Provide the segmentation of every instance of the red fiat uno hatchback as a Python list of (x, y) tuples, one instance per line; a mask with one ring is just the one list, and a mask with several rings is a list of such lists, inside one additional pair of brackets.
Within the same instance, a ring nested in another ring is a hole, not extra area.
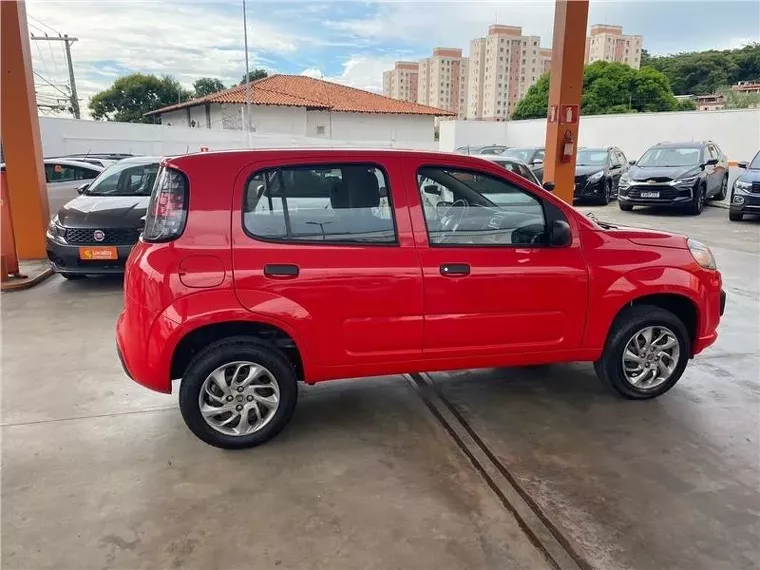
[(313, 149), (240, 151), (197, 154), (164, 160), (153, 192), (143, 235), (126, 263), (125, 306), (117, 325), (118, 350), (126, 371), (136, 382), (159, 392), (171, 393), (172, 379), (180, 379), (179, 404), (188, 427), (203, 441), (222, 448), (245, 448), (268, 441), (288, 423), (296, 405), (298, 381), (310, 384), (331, 379), (414, 372), (591, 360), (601, 381), (622, 397), (645, 400), (665, 393), (680, 379), (689, 359), (714, 343), (725, 300), (712, 252), (699, 242), (667, 233), (609, 226), (587, 218), (549, 193), (492, 162), (461, 155), (414, 151)]

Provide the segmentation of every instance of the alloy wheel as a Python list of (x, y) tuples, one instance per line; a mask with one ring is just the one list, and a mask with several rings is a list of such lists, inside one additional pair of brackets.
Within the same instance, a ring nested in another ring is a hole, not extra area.
[(623, 350), (622, 361), (622, 367), (625, 380), (634, 388), (645, 391), (654, 389), (666, 382), (672, 377), (679, 361), (681, 347), (678, 339), (671, 329), (663, 326), (648, 326), (634, 333)]
[(226, 435), (237, 436), (249, 435), (260, 430), (273, 419), (280, 403), (280, 388), (273, 374), (266, 368), (256, 363), (247, 361), (237, 361), (224, 364), (209, 374), (203, 383), (199, 395), (198, 403), (201, 414), (207, 424), (215, 430)]

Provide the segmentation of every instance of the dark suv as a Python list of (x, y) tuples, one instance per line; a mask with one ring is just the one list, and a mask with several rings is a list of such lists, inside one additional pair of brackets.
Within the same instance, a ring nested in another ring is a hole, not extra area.
[(591, 199), (605, 205), (618, 193), (618, 184), (621, 176), (629, 170), (628, 160), (619, 148), (612, 147), (604, 148), (582, 148), (578, 151), (575, 175), (575, 189), (574, 196), (575, 200)]
[(742, 162), (738, 164), (739, 168), (744, 169), (734, 183), (731, 195), (731, 200), (729, 214), (730, 221), (742, 221), (744, 214), (751, 214), (760, 215), (760, 152), (758, 152), (750, 163)]
[(713, 141), (684, 143), (660, 143), (647, 150), (643, 155), (620, 180), (618, 202), (621, 210), (631, 211), (635, 205), (646, 206), (670, 206), (681, 207), (690, 213), (696, 215), (700, 214), (707, 199), (723, 200), (726, 196), (728, 187), (728, 159)]

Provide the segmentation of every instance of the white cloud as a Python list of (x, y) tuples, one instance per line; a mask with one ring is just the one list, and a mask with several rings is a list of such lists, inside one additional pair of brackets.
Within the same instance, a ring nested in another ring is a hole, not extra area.
[[(79, 39), (71, 49), (80, 97), (86, 99), (111, 84), (115, 77), (124, 73), (137, 72), (172, 75), (184, 85), (189, 86), (198, 78), (206, 76), (217, 77), (228, 83), (238, 82), (244, 73), (244, 60), (242, 18), (239, 12), (195, 3), (143, 2), (76, 2), (29, 0), (27, 8), (31, 33), (38, 35), (41, 30), (51, 32), (40, 23)], [(249, 18), (249, 53), (252, 67), (268, 67), (256, 52), (265, 51), (280, 54), (292, 54), (307, 40), (255, 18)], [(61, 44), (49, 42), (33, 42), (32, 51), (34, 69), (57, 85), (65, 85), (68, 79)]]
[(355, 56), (350, 58), (343, 63), (343, 72), (336, 76), (325, 76), (319, 68), (309, 68), (304, 70), (301, 75), (322, 79), (366, 90), (377, 92), (382, 92), (382, 75), (383, 71), (393, 66), (394, 57), (377, 57)]

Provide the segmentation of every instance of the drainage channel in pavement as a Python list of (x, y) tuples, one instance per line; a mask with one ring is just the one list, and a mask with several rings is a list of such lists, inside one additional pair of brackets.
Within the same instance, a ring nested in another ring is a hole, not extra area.
[(530, 496), (520, 485), (509, 470), (488, 447), (473, 428), (456, 409), (438, 388), (427, 374), (413, 374), (404, 375), (435, 418), (469, 460), (504, 506), (514, 517), (528, 538), (556, 570), (594, 570), (593, 566), (584, 559), (573, 547), (570, 542)]

